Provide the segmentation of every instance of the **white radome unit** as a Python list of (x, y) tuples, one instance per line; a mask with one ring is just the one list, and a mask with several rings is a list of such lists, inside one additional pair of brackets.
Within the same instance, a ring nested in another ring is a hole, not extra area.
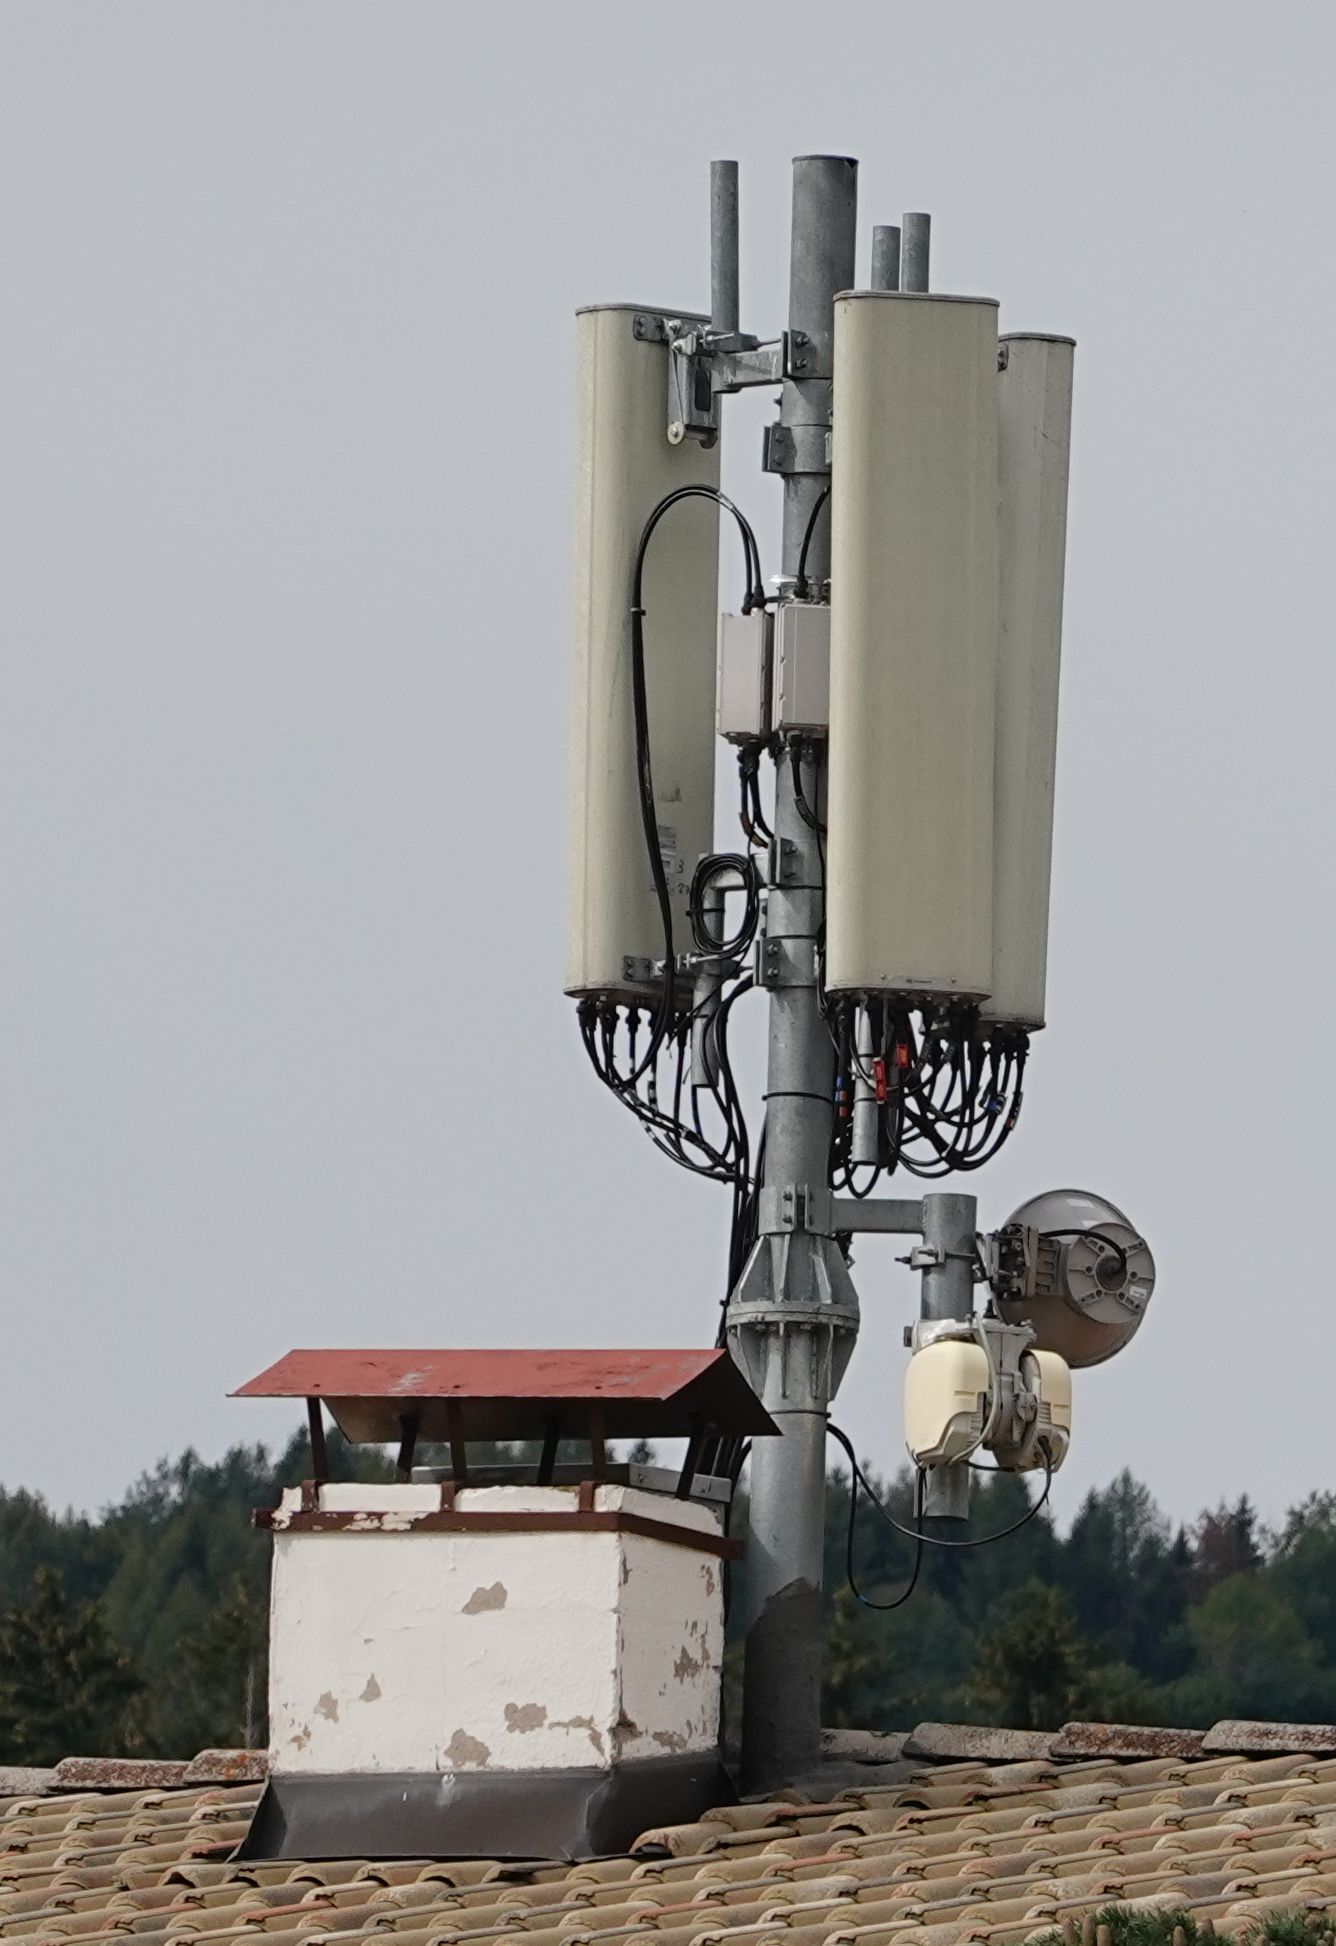
[(997, 306), (993, 300), (879, 292), (842, 294), (835, 302), (833, 423), (827, 986), (836, 991), (982, 998), (992, 981), (994, 660), (997, 554)]
[(1031, 1030), (1044, 1026), (1074, 347), (1070, 338), (1018, 335), (1001, 339), (999, 377), (998, 513), (999, 535), (994, 777), (993, 972), (990, 997), (981, 1010), (984, 1020)]
[[(1072, 1425), (1072, 1373), (1060, 1355), (1013, 1342), (1010, 1366), (995, 1366), (985, 1348), (984, 1325), (972, 1336), (968, 1324), (952, 1322), (934, 1327), (942, 1334), (919, 1343), (905, 1372), (904, 1419), (906, 1448), (916, 1466), (959, 1465), (986, 1449), (1002, 1471), (1028, 1471), (1044, 1465), (1056, 1472), (1069, 1450)], [(993, 1335), (1006, 1345), (1006, 1330)]]
[[(573, 655), (570, 729), (567, 993), (637, 1000), (658, 992), (647, 963), (662, 959), (664, 942), (637, 792), (631, 681), (630, 599), (635, 556), (645, 522), (663, 496), (686, 484), (718, 485), (720, 451), (690, 439), (674, 446), (667, 441), (668, 351), (665, 343), (636, 336), (635, 319), (660, 315), (626, 305), (584, 309), (577, 318), (579, 364)], [(712, 848), (718, 553), (718, 508), (702, 498), (672, 508), (659, 524), (647, 555), (645, 582), (645, 654), (651, 757), (660, 846), (673, 898), (675, 943), (688, 941), (687, 892), (698, 857)]]

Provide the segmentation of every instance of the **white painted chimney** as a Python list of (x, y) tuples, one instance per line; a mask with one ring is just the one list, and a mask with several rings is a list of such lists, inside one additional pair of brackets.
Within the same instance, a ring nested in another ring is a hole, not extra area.
[[(616, 1354), (293, 1353), (243, 1393), (324, 1397), (340, 1424), (385, 1438), (387, 1416), (453, 1426), (454, 1479), (365, 1485), (317, 1481), (286, 1491), (278, 1508), (256, 1518), (273, 1533), (270, 1645), (270, 1784), (245, 1849), (251, 1855), (581, 1855), (623, 1848), (648, 1826), (691, 1818), (732, 1794), (718, 1754), (726, 1558), (737, 1550), (724, 1533), (726, 1495), (691, 1472), (706, 1429), (764, 1430), (764, 1415), (725, 1353)], [(644, 1469), (607, 1466), (596, 1426), (589, 1467), (602, 1478), (555, 1479), (555, 1443), (590, 1413), (598, 1420), (693, 1429), (686, 1471), (670, 1492), (646, 1490)], [(514, 1424), (545, 1431), (545, 1458), (523, 1484), (471, 1483), (464, 1447), (480, 1425)], [(393, 1359), (394, 1372), (358, 1373), (356, 1394), (329, 1361)], [(555, 1394), (554, 1356), (574, 1361), (565, 1390)], [(521, 1398), (496, 1388), (523, 1382), (540, 1389)], [(647, 1374), (643, 1360), (673, 1361)], [(607, 1392), (607, 1364), (620, 1390)]]

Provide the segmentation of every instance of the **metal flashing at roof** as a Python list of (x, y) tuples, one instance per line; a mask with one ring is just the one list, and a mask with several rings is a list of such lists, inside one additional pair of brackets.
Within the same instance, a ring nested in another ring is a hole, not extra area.
[(428, 1858), (577, 1861), (623, 1853), (647, 1827), (666, 1822), (692, 1823), (714, 1806), (732, 1804), (736, 1794), (720, 1759), (712, 1752), (617, 1764), (608, 1769), (433, 1774), (388, 1772), (270, 1779), (248, 1833), (234, 1855), (239, 1859), (302, 1860)]
[(249, 1398), (290, 1397), (323, 1400), (347, 1438), (355, 1442), (389, 1443), (400, 1439), (406, 1415), (414, 1420), (420, 1439), (507, 1440), (537, 1436), (554, 1420), (575, 1430), (597, 1411), (605, 1438), (689, 1436), (700, 1428), (755, 1437), (778, 1430), (725, 1349), (702, 1350), (296, 1349), (231, 1395)]

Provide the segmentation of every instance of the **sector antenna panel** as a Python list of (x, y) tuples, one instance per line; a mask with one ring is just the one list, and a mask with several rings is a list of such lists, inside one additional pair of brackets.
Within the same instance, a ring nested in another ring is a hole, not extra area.
[[(579, 372), (569, 790), (568, 935), (564, 986), (571, 995), (649, 1000), (662, 986), (651, 968), (663, 958), (664, 940), (638, 795), (631, 681), (631, 588), (636, 553), (646, 521), (664, 496), (685, 485), (718, 486), (720, 447), (689, 440), (671, 444), (667, 434), (669, 358), (660, 313), (613, 306), (587, 309), (577, 317)], [(689, 941), (687, 894), (696, 861), (711, 848), (714, 796), (718, 509), (703, 498), (674, 506), (660, 523), (646, 557), (644, 627), (650, 746), (659, 847), (667, 872), (677, 939)]]

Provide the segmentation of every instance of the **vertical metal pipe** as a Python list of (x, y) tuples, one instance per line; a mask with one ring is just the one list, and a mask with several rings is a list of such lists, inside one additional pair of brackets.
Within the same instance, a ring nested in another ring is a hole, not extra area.
[(930, 288), (930, 241), (931, 219), (930, 214), (919, 212), (904, 213), (902, 221), (900, 288), (908, 292), (927, 292)]
[(711, 161), (711, 333), (736, 334), (740, 328), (738, 163), (734, 160)]
[[(770, 1304), (741, 1326), (749, 1341), (747, 1364), (783, 1437), (757, 1440), (751, 1459), (743, 1726), (744, 1773), (750, 1788), (768, 1788), (812, 1770), (819, 1756), (826, 1409), (853, 1340), (848, 1308), (834, 1313), (828, 1299), (848, 1276), (831, 1237), (802, 1230), (770, 1239)], [(762, 1203), (805, 1185), (815, 1197), (827, 1195), (833, 1107), (833, 1049), (817, 996), (814, 951), (823, 906), (823, 862), (819, 831), (801, 815), (788, 752), (778, 761), (771, 877), (767, 891), (766, 938), (784, 942), (785, 980), (770, 987), (766, 1151)], [(789, 313), (790, 374), (783, 384), (780, 419), (787, 434), (784, 473), (783, 570), (792, 577), (820, 495), (828, 485), (834, 297), (855, 279), (857, 163), (847, 157), (801, 157), (794, 162)], [(829, 524), (817, 517), (806, 558), (809, 581), (823, 582), (829, 575)], [(819, 747), (803, 781), (807, 803), (823, 815), (825, 754)]]
[(850, 1150), (850, 1161), (857, 1166), (876, 1165), (878, 1155), (878, 1107), (872, 1070), (874, 1047), (870, 1008), (865, 1005), (857, 1009), (855, 1036), (856, 1055)]
[[(937, 1258), (922, 1269), (920, 1316), (930, 1320), (964, 1320), (972, 1317), (974, 1306), (974, 1268), (977, 1232), (977, 1199), (971, 1195), (932, 1192), (922, 1197), (923, 1246)], [(967, 1464), (927, 1468), (924, 1516), (962, 1520), (968, 1516), (970, 1478)]]
[[(837, 291), (852, 288), (856, 277), (857, 162), (846, 157), (800, 157), (794, 161), (789, 316), (792, 374), (785, 382), (781, 402), (781, 423), (793, 433), (797, 458), (784, 480), (783, 572), (795, 575), (803, 537), (816, 498), (830, 482), (826, 456), (812, 453), (809, 447), (822, 444), (830, 425), (833, 356), (833, 297)], [(809, 580), (824, 580), (829, 575), (829, 525), (820, 521), (808, 557)]]
[(893, 225), (880, 225), (873, 228), (870, 288), (875, 290), (898, 291), (900, 287), (901, 228)]

